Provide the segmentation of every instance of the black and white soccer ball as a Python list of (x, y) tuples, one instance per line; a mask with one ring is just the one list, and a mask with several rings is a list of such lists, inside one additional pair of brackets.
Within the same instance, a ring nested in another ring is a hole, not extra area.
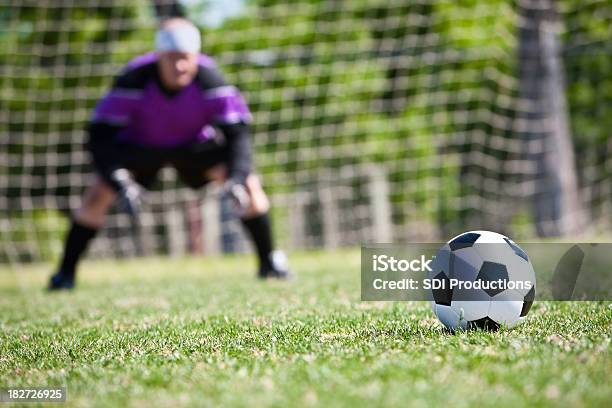
[[(428, 274), (428, 279), (444, 280), (447, 284), (444, 289), (433, 289), (430, 293), (431, 304), (435, 314), (448, 330), (477, 328), (495, 330), (501, 326), (512, 327), (523, 321), (533, 302), (535, 295), (535, 274), (531, 263), (527, 255), (519, 246), (506, 236), (490, 231), (471, 231), (459, 235), (452, 239), (440, 249), (431, 265), (431, 270)], [(451, 279), (468, 282), (466, 286), (450, 288)], [(506, 281), (503, 289), (487, 282)], [(478, 281), (478, 289), (464, 287)], [(524, 284), (518, 285), (519, 280)]]

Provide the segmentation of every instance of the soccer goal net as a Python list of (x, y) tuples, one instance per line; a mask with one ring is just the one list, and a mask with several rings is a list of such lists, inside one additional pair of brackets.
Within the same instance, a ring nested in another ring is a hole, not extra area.
[[(279, 245), (288, 248), (333, 247), (371, 242), (444, 239), (468, 229), (481, 228), (508, 233), (519, 239), (587, 231), (590, 235), (608, 231), (612, 223), (612, 109), (611, 6), (606, 0), (493, 0), (485, 1), (417, 0), (234, 0), (230, 1), (64, 0), (0, 0), (0, 263), (57, 259), (71, 212), (79, 207), (82, 193), (93, 177), (89, 158), (84, 146), (86, 126), (94, 106), (125, 62), (151, 49), (159, 9), (181, 8), (202, 30), (204, 52), (214, 57), (232, 83), (242, 90), (253, 114), (253, 140), (257, 169), (271, 198), (274, 227)], [(133, 229), (129, 218), (113, 209), (91, 251), (94, 255), (173, 254), (245, 250), (242, 231), (213, 185), (195, 193), (180, 183), (172, 169), (166, 169), (148, 196), (140, 230)]]

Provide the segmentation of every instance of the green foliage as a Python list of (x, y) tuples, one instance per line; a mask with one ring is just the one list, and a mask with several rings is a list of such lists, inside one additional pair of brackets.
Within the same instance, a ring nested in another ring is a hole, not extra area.
[[(146, 16), (148, 3), (144, 0), (131, 0), (118, 5), (107, 4), (93, 7), (89, 4), (79, 6), (68, 2), (55, 8), (27, 4), (20, 6), (0, 6), (0, 19), (3, 27), (0, 32), (0, 65), (6, 68), (5, 74), (0, 77), (0, 99), (3, 103), (2, 110), (10, 113), (5, 121), (0, 122), (0, 133), (8, 133), (6, 148), (11, 154), (21, 154), (32, 145), (40, 153), (47, 151), (69, 152), (82, 140), (84, 127), (97, 100), (104, 92), (118, 66), (134, 56), (133, 52), (141, 52), (143, 48), (137, 49), (132, 45), (152, 38), (152, 24), (142, 27), (142, 16)], [(17, 167), (5, 168), (3, 162), (0, 166), (0, 173), (21, 174), (23, 170)], [(49, 145), (48, 141), (54, 132), (59, 133), (64, 142), (57, 145)], [(47, 168), (47, 172), (53, 173), (55, 169)]]
[(612, 35), (612, 29), (610, 23), (610, 18), (601, 11), (577, 1), (566, 0), (564, 6), (569, 8), (567, 15), (567, 29), (563, 38), (566, 45), (566, 49), (564, 61), (566, 72), (568, 105), (570, 110), (573, 134), (576, 145), (580, 149), (593, 142), (604, 143), (608, 140), (612, 126), (612, 117), (609, 113), (609, 102), (612, 98), (612, 61), (610, 57), (609, 40)]
[(60, 254), (62, 241), (67, 230), (68, 222), (65, 216), (55, 210), (49, 209), (37, 209), (28, 211), (15, 211), (4, 214), (0, 221), (4, 226), (0, 231), (0, 242), (14, 250), (9, 252), (0, 251), (0, 263), (15, 262), (44, 261), (56, 260)]

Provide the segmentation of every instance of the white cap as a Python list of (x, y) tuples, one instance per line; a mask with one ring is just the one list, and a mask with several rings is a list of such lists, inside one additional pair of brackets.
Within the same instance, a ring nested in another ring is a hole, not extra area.
[(171, 51), (187, 52), (196, 53), (200, 51), (201, 43), (200, 31), (194, 26), (190, 24), (181, 24), (162, 28), (157, 31), (155, 40), (156, 46), (156, 50), (160, 52)]

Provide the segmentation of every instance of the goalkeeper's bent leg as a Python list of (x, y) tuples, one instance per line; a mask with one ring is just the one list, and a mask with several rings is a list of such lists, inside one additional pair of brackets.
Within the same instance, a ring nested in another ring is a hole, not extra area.
[(81, 208), (74, 214), (70, 228), (65, 241), (64, 252), (57, 272), (52, 278), (50, 284), (50, 289), (71, 288), (74, 284), (77, 265), (79, 261), (85, 252), (90, 242), (95, 236), (97, 232), (104, 223), (106, 214), (116, 197), (115, 191), (105, 182), (98, 177), (95, 182), (88, 188), (84, 196)]
[(270, 204), (267, 196), (263, 190), (257, 176), (252, 174), (247, 178), (246, 185), (250, 198), (250, 206), (245, 215), (241, 220), (245, 228), (248, 232), (254, 244), (259, 262), (259, 278), (289, 278), (290, 274), (287, 268), (285, 257), (280, 251), (274, 251), (274, 247), (271, 228), (269, 213)]
[(258, 178), (254, 175), (250, 175), (245, 182), (250, 199), (250, 205), (246, 213), (241, 220), (244, 227), (248, 232), (251, 239), (255, 247), (258, 258), (260, 271), (270, 268), (270, 256), (273, 250), (273, 244), (269, 214), (268, 214), (270, 205), (267, 197), (262, 188)]
[[(242, 223), (254, 245), (258, 259), (259, 265), (259, 277), (264, 278), (291, 278), (292, 275), (288, 268), (286, 257), (282, 251), (275, 251), (274, 247), (269, 214), (270, 203), (262, 187), (258, 177), (252, 174), (247, 177), (246, 184), (246, 188), (249, 195), (250, 203), (249, 207), (246, 212), (241, 218)], [(218, 165), (206, 171), (204, 176), (208, 179), (221, 184), (226, 181), (227, 175), (227, 170), (225, 165)]]

